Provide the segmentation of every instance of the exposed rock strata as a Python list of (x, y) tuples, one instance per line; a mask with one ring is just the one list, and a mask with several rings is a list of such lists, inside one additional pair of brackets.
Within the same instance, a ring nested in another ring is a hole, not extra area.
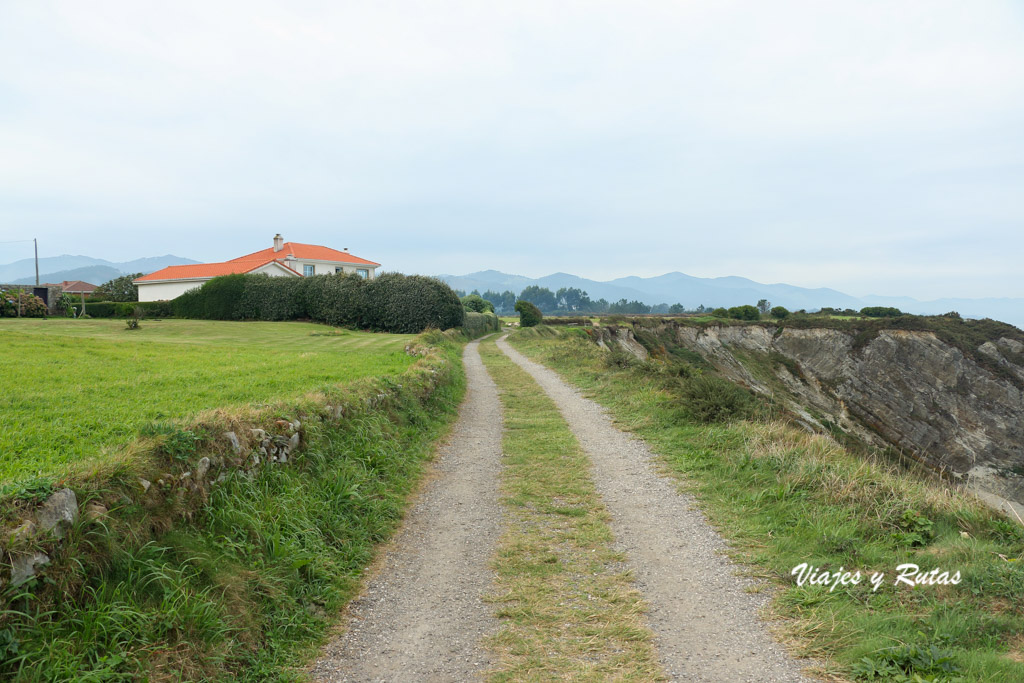
[[(784, 404), (809, 428), (819, 431), (842, 431), (874, 446), (892, 447), (981, 492), (1024, 504), (1024, 391), (1008, 377), (998, 375), (929, 331), (885, 330), (860, 347), (852, 333), (828, 328), (800, 329), (753, 326), (720, 326), (700, 327), (664, 324), (642, 330), (647, 335), (698, 353), (724, 375)], [(996, 360), (1000, 366), (1024, 380), (1024, 343), (1006, 338), (984, 343), (977, 351)]]

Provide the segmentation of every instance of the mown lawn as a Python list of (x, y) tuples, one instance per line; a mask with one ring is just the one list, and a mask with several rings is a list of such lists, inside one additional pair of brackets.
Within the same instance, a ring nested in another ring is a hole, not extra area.
[(413, 335), (375, 334), (342, 330), (312, 323), (230, 322), (171, 320), (143, 320), (139, 330), (127, 330), (123, 320), (25, 320), (1, 319), (0, 324), (0, 484), (38, 476), (58, 476), (72, 463), (109, 457), (137, 435), (141, 427), (154, 422), (187, 418), (203, 410), (277, 401), (360, 377), (399, 374), (414, 361), (403, 350)]

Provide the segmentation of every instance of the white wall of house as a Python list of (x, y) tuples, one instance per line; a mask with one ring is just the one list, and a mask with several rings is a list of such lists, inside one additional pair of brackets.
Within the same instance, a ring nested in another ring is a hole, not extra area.
[(197, 280), (180, 280), (164, 282), (142, 283), (138, 284), (139, 301), (143, 302), (167, 300), (173, 299), (190, 290), (200, 287), (208, 279), (201, 279)]
[[(289, 267), (304, 275), (310, 274), (315, 275), (333, 274), (337, 273), (339, 268), (346, 274), (355, 274), (360, 270), (366, 271), (366, 277), (371, 278), (375, 277), (375, 272), (376, 266), (369, 266), (354, 264), (335, 262), (303, 260), (288, 260)], [(312, 273), (307, 273), (307, 268), (312, 268)]]

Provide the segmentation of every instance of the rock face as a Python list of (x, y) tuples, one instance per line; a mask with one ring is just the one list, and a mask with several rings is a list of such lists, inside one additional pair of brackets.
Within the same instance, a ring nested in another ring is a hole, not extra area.
[(664, 325), (648, 332), (700, 354), (724, 375), (785, 404), (807, 427), (819, 431), (842, 431), (872, 445), (892, 447), (978, 490), (1024, 504), (1024, 344), (1011, 338), (988, 342), (978, 349), (1018, 378), (1001, 376), (928, 331), (884, 330), (865, 344), (858, 345), (854, 334), (834, 329), (781, 329), (759, 326), (725, 326), (699, 327)]

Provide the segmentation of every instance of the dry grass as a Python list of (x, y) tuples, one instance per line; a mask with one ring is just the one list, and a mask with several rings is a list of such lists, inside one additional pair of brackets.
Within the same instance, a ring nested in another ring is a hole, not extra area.
[(534, 381), (489, 343), (482, 345), (482, 355), (500, 390), (505, 412), (506, 432), (503, 443), (506, 467), (502, 484), (510, 520), (494, 564), (498, 576), (497, 589), (491, 599), (504, 626), (488, 643), (500, 662), (490, 676), (493, 681), (528, 680), (620, 681), (631, 680), (662, 680), (651, 634), (645, 623), (645, 603), (633, 583), (621, 553), (613, 550), (607, 512), (593, 486), (586, 457), (554, 405)]

